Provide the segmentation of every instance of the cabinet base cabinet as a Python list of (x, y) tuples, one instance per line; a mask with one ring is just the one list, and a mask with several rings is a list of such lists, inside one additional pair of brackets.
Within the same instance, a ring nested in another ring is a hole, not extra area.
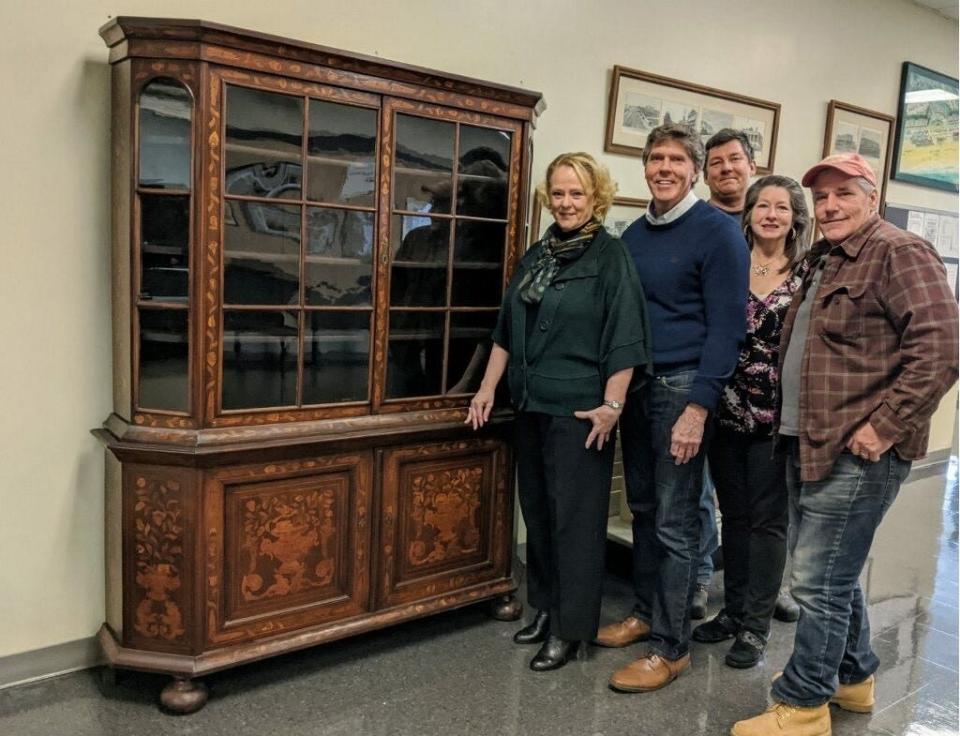
[(131, 447), (120, 449), (122, 512), (108, 517), (108, 546), (120, 539), (121, 563), (107, 568), (121, 579), (108, 581), (108, 589), (122, 591), (122, 630), (108, 621), (98, 633), (110, 666), (167, 674), (175, 678), (160, 697), (169, 712), (191, 713), (204, 705), (207, 691), (192, 678), (244, 663), (332, 641), (489, 599), (493, 618), (509, 620), (520, 616), (511, 569), (513, 525), (511, 464), (508, 445), (497, 437), (473, 437), (328, 453), (205, 468), (161, 464), (154, 449), (151, 463), (123, 461)]

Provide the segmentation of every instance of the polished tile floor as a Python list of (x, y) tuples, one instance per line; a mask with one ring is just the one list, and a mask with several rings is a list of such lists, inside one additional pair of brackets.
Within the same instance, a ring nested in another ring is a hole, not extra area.
[[(207, 677), (212, 694), (208, 706), (197, 714), (181, 717), (164, 716), (156, 707), (156, 697), (166, 678), (125, 672), (112, 681), (96, 669), (0, 691), (0, 734), (7, 736), (105, 736), (137, 734), (376, 736), (398, 735), (643, 736), (726, 734), (733, 721), (765, 708), (770, 676), (784, 665), (791, 647), (793, 626), (775, 623), (766, 661), (753, 670), (737, 671), (723, 665), (724, 645), (693, 645), (693, 670), (663, 691), (642, 695), (614, 694), (606, 685), (608, 674), (634, 657), (634, 650), (589, 650), (585, 657), (553, 673), (533, 674), (526, 665), (535, 648), (518, 648), (509, 640), (517, 625), (489, 620), (482, 607), (474, 607)], [(880, 530), (863, 579), (870, 603), (875, 648), (883, 662), (878, 677), (876, 712), (870, 717), (833, 710), (833, 732), (838, 736), (859, 734), (937, 736), (958, 733), (958, 493), (955, 463), (947, 474), (908, 481)], [(623, 578), (612, 573), (606, 583), (603, 622), (619, 618), (630, 609), (629, 589)]]

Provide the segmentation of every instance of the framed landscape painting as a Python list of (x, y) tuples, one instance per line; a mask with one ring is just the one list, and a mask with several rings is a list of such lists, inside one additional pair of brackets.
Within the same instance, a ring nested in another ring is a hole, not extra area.
[(892, 178), (896, 180), (954, 192), (958, 191), (958, 157), (958, 80), (910, 62), (903, 62)]
[(685, 124), (698, 132), (704, 143), (721, 128), (731, 128), (743, 131), (753, 144), (758, 173), (764, 174), (773, 172), (780, 112), (780, 104), (734, 93), (622, 67), (614, 66), (612, 73), (604, 150), (608, 152), (641, 156), (648, 132), (659, 125), (669, 123)]

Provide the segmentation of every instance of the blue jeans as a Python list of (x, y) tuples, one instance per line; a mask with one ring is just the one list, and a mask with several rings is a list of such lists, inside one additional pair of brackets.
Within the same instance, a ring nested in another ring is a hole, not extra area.
[(650, 649), (669, 659), (675, 660), (688, 653), (690, 630), (689, 611), (700, 558), (700, 504), (705, 453), (703, 448), (688, 464), (676, 465), (670, 451), (672, 427), (687, 405), (689, 392), (697, 371), (689, 371), (656, 376), (627, 401), (620, 423), (627, 500), (632, 513), (634, 586), (636, 599), (635, 614), (651, 626)]
[(794, 564), (790, 590), (802, 610), (795, 636), (794, 649), (781, 677), (774, 682), (772, 693), (775, 700), (802, 707), (817, 706), (828, 702), (840, 683), (848, 684), (863, 681), (877, 670), (880, 662), (870, 646), (870, 631), (865, 599), (858, 582), (877, 528), (910, 470), (911, 463), (900, 459), (891, 448), (875, 464), (844, 451), (826, 479), (814, 482), (800, 482), (797, 440), (792, 438), (788, 442), (787, 475), (790, 520), (789, 545)]
[(706, 586), (710, 584), (714, 572), (713, 553), (719, 548), (720, 544), (716, 516), (715, 487), (706, 468), (703, 473), (702, 491), (699, 508), (701, 537), (697, 575), (697, 583)]

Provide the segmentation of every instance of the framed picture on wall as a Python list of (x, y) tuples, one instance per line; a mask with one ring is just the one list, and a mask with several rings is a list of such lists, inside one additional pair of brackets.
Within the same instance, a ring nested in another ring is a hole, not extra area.
[(627, 228), (644, 213), (650, 201), (646, 199), (627, 197), (615, 197), (612, 205), (606, 216), (604, 224), (606, 229), (615, 236), (620, 237)]
[(958, 80), (910, 62), (904, 62), (902, 70), (895, 149), (892, 176), (895, 180), (954, 192), (958, 191), (958, 146)]
[(886, 185), (889, 177), (895, 118), (890, 115), (870, 110), (836, 100), (831, 100), (828, 105), (822, 155), (825, 156), (842, 153), (858, 153), (870, 163), (879, 185), (879, 213), (883, 214), (886, 198)]
[(773, 172), (780, 112), (780, 104), (619, 66), (614, 66), (611, 80), (604, 151), (640, 157), (649, 132), (659, 125), (667, 123), (684, 123), (697, 131), (704, 142), (714, 133), (725, 127), (741, 130), (750, 138), (755, 150), (758, 173), (767, 174)]

